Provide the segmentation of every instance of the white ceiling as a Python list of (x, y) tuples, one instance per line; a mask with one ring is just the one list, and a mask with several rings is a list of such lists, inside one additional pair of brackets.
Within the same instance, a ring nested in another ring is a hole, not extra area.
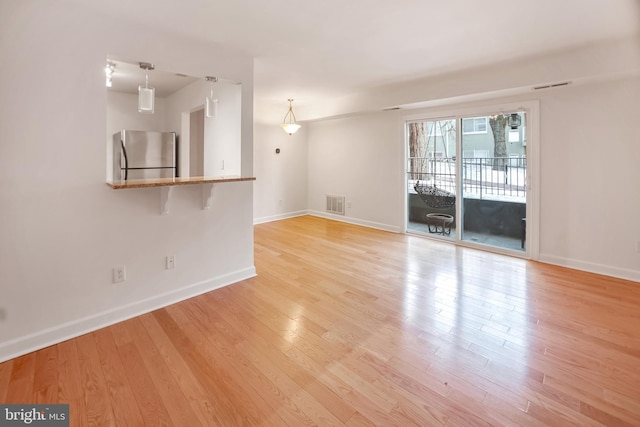
[(103, 2), (82, 2), (87, 6), (143, 26), (161, 26), (182, 36), (228, 46), (255, 57), (255, 103), (273, 103), (286, 109), (286, 98), (295, 98), (294, 107), (366, 91), (378, 86), (423, 78), (451, 71), (555, 52), (604, 40), (639, 35), (640, 0), (400, 0), (396, 1), (354, 0), (295, 1), (291, 0), (165, 0), (111, 0)]

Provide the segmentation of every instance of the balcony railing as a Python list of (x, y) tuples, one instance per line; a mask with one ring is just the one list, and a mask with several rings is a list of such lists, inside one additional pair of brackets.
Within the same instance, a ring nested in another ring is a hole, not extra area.
[[(508, 200), (522, 202), (526, 201), (526, 157), (489, 157), (485, 158), (462, 158), (462, 175), (463, 197), (470, 198), (501, 200)], [(416, 181), (426, 182), (446, 191), (457, 194), (457, 182), (455, 162), (455, 158), (409, 158), (408, 191), (414, 193), (413, 187)]]

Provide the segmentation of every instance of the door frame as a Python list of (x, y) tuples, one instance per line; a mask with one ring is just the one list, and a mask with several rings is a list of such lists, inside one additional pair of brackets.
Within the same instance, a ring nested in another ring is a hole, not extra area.
[[(434, 108), (402, 116), (404, 157), (402, 158), (404, 174), (402, 174), (403, 183), (398, 189), (402, 189), (404, 232), (408, 234), (408, 215), (407, 168), (408, 146), (407, 123), (419, 120), (431, 121), (454, 118), (459, 128), (462, 117), (475, 116), (487, 116), (497, 113), (516, 111), (524, 111), (527, 116), (526, 125), (527, 157), (527, 175), (526, 184), (527, 192), (526, 215), (526, 243), (524, 252), (489, 246), (461, 240), (460, 227), (457, 226), (455, 239), (440, 239), (457, 245), (476, 248), (487, 251), (536, 260), (539, 260), (539, 247), (540, 165), (540, 103), (537, 99), (528, 101), (501, 103), (489, 103), (477, 106)], [(456, 136), (457, 153), (461, 153), (461, 129), (457, 129)], [(461, 156), (457, 155), (456, 160), (456, 174), (459, 175)], [(456, 215), (459, 219), (462, 212), (461, 203), (456, 203)], [(462, 179), (458, 175), (456, 180)]]

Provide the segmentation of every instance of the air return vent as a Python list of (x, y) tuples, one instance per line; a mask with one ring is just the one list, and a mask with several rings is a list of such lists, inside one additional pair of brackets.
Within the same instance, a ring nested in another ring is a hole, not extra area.
[(343, 215), (345, 214), (345, 196), (330, 195), (326, 195), (326, 211), (330, 213), (338, 214)]
[(562, 86), (566, 86), (570, 84), (571, 82), (566, 81), (568, 82), (563, 82), (545, 85), (544, 85), (533, 87), (533, 90), (537, 90), (548, 89)]

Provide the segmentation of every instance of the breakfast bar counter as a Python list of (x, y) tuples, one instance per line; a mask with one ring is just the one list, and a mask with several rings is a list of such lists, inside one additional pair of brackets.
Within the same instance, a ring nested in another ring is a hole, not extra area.
[(144, 179), (116, 181), (110, 181), (106, 183), (113, 189), (129, 189), (136, 188), (159, 187), (185, 185), (202, 184), (209, 184), (244, 181), (252, 181), (257, 179), (254, 177), (241, 177), (237, 176), (221, 177), (212, 177), (199, 176), (195, 177), (182, 177), (170, 178)]
[(184, 177), (168, 178), (148, 179), (126, 180), (116, 182), (112, 181), (107, 182), (107, 185), (116, 190), (123, 189), (132, 189), (160, 187), (160, 213), (166, 216), (169, 212), (169, 202), (172, 190), (176, 186), (200, 184), (202, 188), (202, 203), (203, 209), (210, 209), (213, 201), (214, 188), (216, 184), (246, 181), (255, 181), (256, 177), (242, 177), (238, 176), (216, 177), (211, 177), (200, 176), (196, 177)]

